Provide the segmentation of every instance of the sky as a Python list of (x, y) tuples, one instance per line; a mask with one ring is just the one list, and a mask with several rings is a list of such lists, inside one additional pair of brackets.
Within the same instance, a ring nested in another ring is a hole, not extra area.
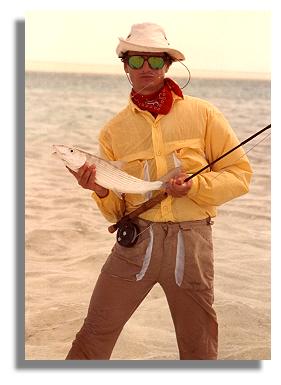
[(53, 62), (70, 64), (98, 65), (106, 70), (107, 66), (116, 66), (116, 70), (121, 67), (115, 52), (119, 37), (125, 37), (129, 34), (132, 23), (153, 22), (160, 24), (165, 30), (171, 46), (182, 51), (187, 58), (185, 62), (193, 70), (258, 72), (267, 73), (271, 72), (271, 11), (241, 10), (166, 10), (162, 11), (154, 10), (110, 10), (99, 10), (30, 11), (26, 13), (25, 24), (26, 61), (28, 69), (31, 62)]

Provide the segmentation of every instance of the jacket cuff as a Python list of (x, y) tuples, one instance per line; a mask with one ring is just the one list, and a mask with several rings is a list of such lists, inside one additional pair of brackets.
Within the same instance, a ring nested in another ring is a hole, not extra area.
[(116, 195), (110, 190), (108, 190), (108, 194), (104, 197), (100, 197), (96, 192), (92, 192), (92, 197), (96, 202), (102, 204), (100, 203), (104, 202), (110, 198), (112, 199), (112, 194)]
[(197, 176), (195, 177), (190, 181), (192, 181), (192, 185), (187, 194), (187, 196), (191, 198), (192, 197), (196, 196), (198, 192), (199, 188), (199, 180)]

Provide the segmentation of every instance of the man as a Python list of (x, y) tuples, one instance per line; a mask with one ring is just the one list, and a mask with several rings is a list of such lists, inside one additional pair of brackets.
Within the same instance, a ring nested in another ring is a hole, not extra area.
[[(190, 181), (183, 182), (187, 175), (195, 172), (236, 145), (238, 141), (230, 126), (221, 113), (207, 101), (183, 95), (177, 84), (165, 76), (173, 62), (186, 59), (181, 52), (170, 47), (164, 32), (160, 26), (150, 23), (134, 24), (128, 37), (120, 40), (117, 51), (124, 64), (124, 69), (133, 87), (128, 106), (110, 121), (102, 130), (99, 138), (101, 153), (107, 159), (124, 161), (124, 171), (137, 177), (148, 180), (157, 180), (179, 165), (182, 171), (167, 182), (168, 197), (155, 207), (143, 213), (136, 221), (140, 231), (136, 244), (132, 247), (124, 247), (117, 242), (103, 267), (92, 296), (87, 316), (68, 354), (66, 359), (109, 359), (116, 341), (124, 325), (154, 285), (159, 282), (165, 292), (175, 327), (180, 359), (197, 359), (216, 360), (218, 350), (218, 326), (213, 304), (213, 283), (214, 277), (211, 220), (216, 214), (216, 207), (232, 199), (248, 192), (252, 171), (243, 150), (239, 149)], [(102, 213), (110, 222), (116, 222), (126, 214), (136, 209), (148, 196), (129, 194), (119, 196), (95, 183), (95, 166), (84, 165), (77, 173), (73, 173), (82, 187), (93, 191), (93, 197)]]

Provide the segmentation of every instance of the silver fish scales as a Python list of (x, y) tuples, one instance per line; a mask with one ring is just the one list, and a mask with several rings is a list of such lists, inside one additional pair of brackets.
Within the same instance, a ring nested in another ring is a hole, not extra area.
[(76, 171), (86, 163), (90, 165), (95, 164), (96, 168), (96, 183), (105, 188), (121, 193), (127, 193), (144, 194), (147, 192), (155, 190), (159, 190), (164, 187), (164, 182), (160, 180), (151, 182), (140, 179), (130, 175), (116, 166), (119, 162), (109, 161), (93, 155), (75, 147), (70, 147), (63, 145), (53, 145), (54, 155), (62, 160), (71, 170)]

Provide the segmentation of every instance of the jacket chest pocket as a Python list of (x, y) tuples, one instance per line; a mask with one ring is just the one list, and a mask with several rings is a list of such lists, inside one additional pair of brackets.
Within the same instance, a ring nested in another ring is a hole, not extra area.
[(124, 162), (122, 169), (124, 171), (130, 175), (135, 176), (133, 177), (141, 178), (141, 177), (143, 173), (143, 161), (142, 161), (138, 159), (134, 159), (127, 162)]
[(204, 145), (200, 139), (189, 139), (179, 143), (179, 145), (175, 148), (174, 153), (176, 157), (180, 162), (182, 167), (186, 172), (191, 173), (195, 172), (207, 163), (207, 162), (204, 150)]

